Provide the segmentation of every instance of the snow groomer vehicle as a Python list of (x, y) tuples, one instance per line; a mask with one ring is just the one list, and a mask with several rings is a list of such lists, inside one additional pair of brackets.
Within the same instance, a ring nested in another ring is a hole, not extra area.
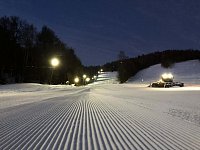
[(175, 86), (183, 87), (184, 85), (185, 84), (181, 82), (177, 82), (173, 81), (174, 78), (172, 74), (170, 73), (165, 73), (161, 75), (161, 79), (158, 81), (154, 82), (149, 85), (149, 87), (154, 87), (165, 88), (169, 88)]

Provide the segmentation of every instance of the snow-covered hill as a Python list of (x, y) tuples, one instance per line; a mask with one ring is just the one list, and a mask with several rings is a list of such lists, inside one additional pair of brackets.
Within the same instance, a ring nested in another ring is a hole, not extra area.
[(158, 81), (161, 75), (162, 74), (166, 72), (168, 73), (172, 73), (174, 76), (174, 80), (176, 81), (180, 81), (190, 85), (191, 84), (200, 84), (200, 61), (198, 60), (190, 60), (192, 61), (188, 61), (174, 64), (172, 67), (167, 69), (160, 66), (162, 65), (159, 64), (155, 65), (143, 70), (139, 72), (133, 77), (128, 80), (129, 83), (144, 83), (148, 84), (151, 82)]
[(91, 84), (113, 84), (118, 83), (117, 78), (117, 72), (103, 72), (99, 73), (99, 74), (96, 81), (93, 83)]

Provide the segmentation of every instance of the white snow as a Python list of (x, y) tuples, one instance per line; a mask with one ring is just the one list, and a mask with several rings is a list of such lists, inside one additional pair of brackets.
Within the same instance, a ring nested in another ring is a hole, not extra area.
[(188, 61), (174, 64), (175, 65), (170, 68), (165, 68), (161, 67), (161, 64), (159, 64), (155, 65), (143, 70), (136, 74), (137, 75), (130, 79), (129, 80), (128, 82), (143, 83), (149, 84), (151, 82), (157, 81), (163, 73), (172, 73), (175, 81), (180, 81), (186, 83), (186, 85), (196, 84), (200, 84), (200, 61), (198, 60), (190, 60), (192, 61)]
[(64, 94), (65, 95), (74, 94), (80, 91), (82, 91), (83, 87), (79, 88), (78, 89), (72, 86), (60, 85), (45, 85), (32, 83), (28, 83), (26, 84), (17, 84), (1, 85), (0, 88), (0, 110), (1, 108), (12, 107), (18, 105), (22, 105), (24, 104), (36, 102), (44, 100), (49, 98), (53, 98), (61, 96)]
[(98, 75), (97, 82), (93, 83), (94, 84), (114, 84), (118, 83), (117, 78), (117, 72), (102, 72)]
[(0, 86), (0, 149), (171, 149), (191, 149), (200, 150), (200, 93), (198, 61), (190, 61), (176, 64), (170, 71), (175, 75), (175, 79), (187, 83), (187, 87), (177, 88), (151, 88), (147, 87), (148, 83), (158, 79), (163, 70), (158, 64), (140, 72), (126, 84), (118, 84), (116, 78), (117, 72), (102, 73), (95, 84), (91, 84), (85, 87), (74, 87), (63, 85), (54, 86), (50, 85), (32, 84), (17, 84)]

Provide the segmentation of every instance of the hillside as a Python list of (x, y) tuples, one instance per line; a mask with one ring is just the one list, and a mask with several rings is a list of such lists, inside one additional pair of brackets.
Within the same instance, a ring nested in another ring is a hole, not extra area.
[(165, 68), (161, 67), (161, 64), (154, 65), (146, 69), (139, 71), (135, 76), (130, 78), (128, 81), (128, 83), (143, 83), (148, 84), (151, 82), (158, 81), (161, 75), (161, 74), (166, 72), (169, 73), (169, 72), (173, 74), (174, 76), (174, 80), (183, 82), (187, 84), (200, 84), (200, 61), (198, 60), (190, 60), (192, 61), (187, 61), (179, 63), (174, 64), (171, 68)]

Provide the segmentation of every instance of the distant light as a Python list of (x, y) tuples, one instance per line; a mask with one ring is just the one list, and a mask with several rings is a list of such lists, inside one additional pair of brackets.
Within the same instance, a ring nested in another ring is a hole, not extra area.
[(74, 80), (75, 83), (78, 83), (79, 82), (79, 78), (77, 76)]
[(164, 82), (173, 82), (173, 75), (170, 73), (166, 74), (168, 73), (164, 73), (163, 75), (162, 73), (161, 80)]
[(98, 77), (94, 75), (94, 77), (92, 78), (96, 79)]
[(166, 74), (168, 73), (164, 73), (164, 75), (163, 73), (161, 77), (164, 79), (173, 79), (173, 75), (170, 73)]
[(86, 82), (89, 82), (90, 80), (90, 78), (86, 78)]
[(103, 72), (103, 69), (99, 70), (102, 72)]
[(84, 79), (87, 77), (84, 73), (83, 78)]
[(54, 68), (55, 67), (59, 65), (59, 60), (57, 58), (53, 58), (52, 60), (51, 58), (51, 64)]
[(173, 76), (171, 73), (169, 74), (168, 75), (169, 78), (173, 78)]

